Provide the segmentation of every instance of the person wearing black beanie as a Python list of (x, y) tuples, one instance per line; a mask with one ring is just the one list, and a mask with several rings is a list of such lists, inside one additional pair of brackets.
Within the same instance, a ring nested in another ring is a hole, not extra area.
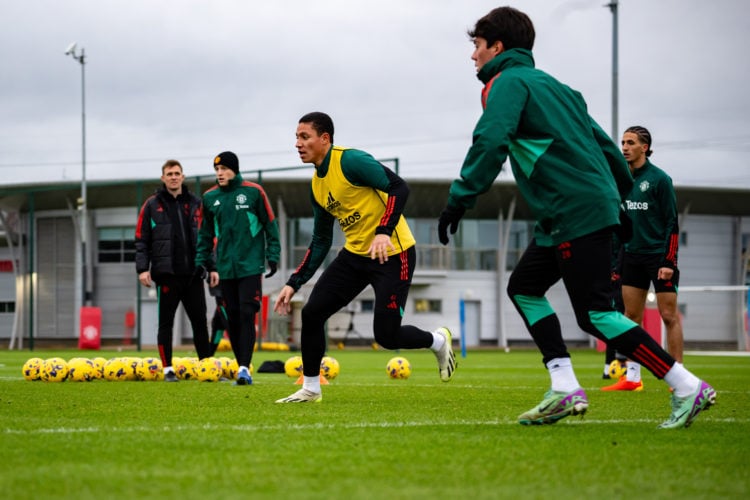
[(221, 165), (225, 166), (235, 174), (239, 174), (239, 162), (238, 157), (234, 153), (230, 151), (226, 151), (221, 153), (214, 158), (214, 166)]
[(230, 341), (239, 367), (236, 380), (236, 385), (249, 385), (253, 383), (249, 369), (256, 339), (255, 318), (260, 308), (260, 299), (262, 295), (262, 277), (266, 268), (266, 260), (270, 271), (264, 277), (270, 278), (277, 270), (281, 251), (278, 225), (266, 193), (260, 185), (244, 180), (239, 172), (239, 161), (234, 153), (227, 151), (214, 156), (213, 163), (217, 184), (202, 195), (202, 219), (199, 230), (195, 263), (197, 268), (208, 273), (210, 287), (219, 287), (225, 303)]

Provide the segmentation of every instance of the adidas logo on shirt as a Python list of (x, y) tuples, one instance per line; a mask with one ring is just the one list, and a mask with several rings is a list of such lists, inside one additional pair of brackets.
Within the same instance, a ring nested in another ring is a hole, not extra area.
[(337, 201), (332, 195), (330, 191), (329, 192), (327, 198), (327, 204), (326, 209), (328, 212), (332, 212), (337, 208), (340, 206), (340, 202)]

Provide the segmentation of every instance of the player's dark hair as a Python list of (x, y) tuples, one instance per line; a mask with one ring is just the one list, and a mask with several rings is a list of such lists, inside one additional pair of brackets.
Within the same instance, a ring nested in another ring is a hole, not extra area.
[(334, 140), (334, 125), (330, 116), (322, 112), (311, 112), (306, 114), (299, 119), (299, 123), (310, 123), (313, 129), (320, 135), (324, 133), (328, 133), (332, 144)]
[(646, 157), (650, 157), (653, 152), (652, 148), (651, 150), (652, 138), (650, 132), (645, 127), (641, 126), (631, 126), (625, 130), (625, 133), (632, 133), (636, 135), (641, 143), (649, 145), (646, 153)]
[(498, 41), (502, 42), (505, 50), (519, 48), (532, 50), (535, 38), (535, 30), (532, 22), (526, 14), (512, 7), (505, 6), (494, 9), (477, 21), (474, 29), (468, 31), (469, 37), (473, 39), (480, 37), (486, 39), (488, 47)]

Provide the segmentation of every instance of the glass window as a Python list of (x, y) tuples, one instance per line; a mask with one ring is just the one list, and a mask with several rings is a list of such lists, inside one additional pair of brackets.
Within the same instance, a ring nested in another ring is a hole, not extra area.
[(98, 241), (97, 245), (98, 257), (98, 263), (112, 263), (135, 262), (135, 227), (104, 227), (97, 230)]
[[(481, 270), (492, 271), (497, 269), (498, 258), (499, 224), (495, 219), (466, 219), (462, 220), (457, 233), (451, 237), (451, 243), (445, 247), (437, 239), (437, 219), (428, 219), (409, 219), (408, 222), (417, 243), (417, 269), (432, 270), (461, 270), (466, 271)], [(309, 246), (312, 236), (313, 218), (289, 219), (289, 259), (288, 266), (295, 269), (302, 260)], [(509, 233), (506, 270), (513, 270), (533, 236), (533, 221), (513, 221)], [(323, 264), (323, 268), (334, 258), (344, 243), (343, 233), (334, 227), (332, 248)]]
[(421, 314), (424, 313), (442, 313), (442, 300), (438, 299), (415, 299), (414, 301), (415, 313)]
[(455, 257), (456, 269), (467, 270), (493, 270), (497, 269), (499, 230), (498, 220), (469, 220), (462, 221), (461, 228), (457, 234), (461, 239), (456, 241), (460, 248), (456, 249)]
[(497, 268), (498, 244), (498, 220), (463, 219), (457, 233), (451, 237), (452, 243), (444, 247), (437, 239), (437, 221), (433, 219), (417, 219), (409, 221), (416, 240), (418, 253), (417, 266), (424, 269), (486, 270), (493, 270)]
[[(289, 259), (288, 266), (295, 269), (300, 263), (304, 257), (311, 242), (313, 229), (313, 217), (293, 219), (288, 222), (289, 246)], [(344, 239), (343, 232), (334, 226), (332, 246), (327, 256), (321, 266), (321, 270), (334, 259), (344, 244)]]
[(533, 233), (534, 223), (527, 221), (514, 221), (511, 226), (509, 236), (507, 257), (506, 258), (506, 270), (513, 270), (517, 264), (526, 248), (533, 237)]

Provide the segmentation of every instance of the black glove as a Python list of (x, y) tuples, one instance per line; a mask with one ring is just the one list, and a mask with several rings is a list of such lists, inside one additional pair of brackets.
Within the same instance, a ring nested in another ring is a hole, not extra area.
[(620, 225), (615, 229), (615, 233), (622, 244), (629, 242), (633, 235), (633, 226), (632, 221), (629, 217), (627, 213), (624, 209), (620, 208), (619, 215), (619, 219)]
[(268, 263), (269, 269), (270, 267), (270, 272), (265, 275), (265, 278), (269, 278), (274, 275), (277, 271), (278, 267), (277, 263), (273, 261), (269, 261)]
[(448, 227), (450, 226), (450, 234), (455, 234), (457, 230), (459, 222), (465, 213), (465, 209), (462, 207), (455, 207), (448, 205), (442, 212), (439, 218), (438, 225), (438, 235), (439, 241), (444, 245), (448, 245), (449, 239), (447, 232)]
[(197, 265), (199, 266), (196, 266), (193, 275), (193, 279), (205, 280), (208, 276), (208, 272), (205, 266), (201, 265)]

